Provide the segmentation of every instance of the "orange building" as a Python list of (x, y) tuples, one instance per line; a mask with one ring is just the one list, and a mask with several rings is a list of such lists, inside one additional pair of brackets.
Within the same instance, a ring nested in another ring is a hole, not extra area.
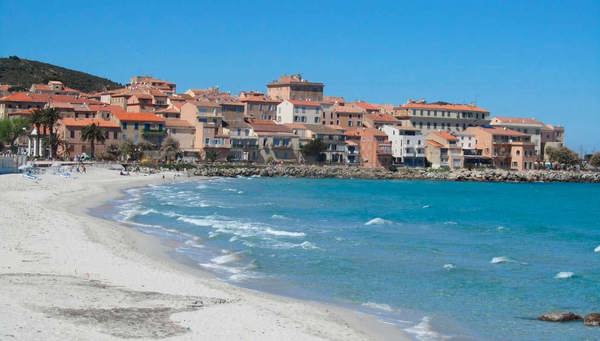
[(105, 142), (95, 142), (95, 155), (97, 156), (105, 152), (107, 147), (112, 144), (119, 145), (121, 132), (120, 125), (116, 121), (109, 119), (101, 119), (83, 118), (77, 119), (68, 117), (59, 121), (57, 130), (60, 137), (65, 140), (68, 146), (66, 150), (59, 150), (59, 155), (71, 157), (84, 153), (89, 155), (91, 151), (90, 141), (83, 141), (81, 135), (83, 128), (91, 124), (95, 124), (105, 131)]
[(385, 133), (375, 128), (370, 128), (360, 127), (362, 128), (348, 129), (345, 134), (348, 145), (358, 144), (360, 153), (360, 163), (362, 167), (369, 168), (379, 168), (392, 166), (392, 148), (391, 143)]
[(497, 168), (517, 170), (524, 170), (533, 169), (537, 158), (534, 143), (531, 142), (531, 136), (520, 132), (505, 128), (486, 126), (482, 127), (471, 127), (466, 130), (467, 133), (475, 136), (477, 141), (477, 149), (482, 149), (482, 156), (491, 158), (493, 166)]

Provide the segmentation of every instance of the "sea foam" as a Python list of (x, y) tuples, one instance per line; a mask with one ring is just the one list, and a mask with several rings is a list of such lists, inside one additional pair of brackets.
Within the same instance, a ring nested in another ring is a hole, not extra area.
[(509, 262), (513, 262), (515, 261), (511, 259), (508, 257), (504, 256), (501, 256), (497, 257), (493, 257), (491, 261), (489, 262), (492, 264), (499, 264)]
[(372, 219), (365, 223), (365, 225), (377, 225), (388, 224), (392, 223), (391, 221), (387, 220), (386, 220), (382, 218), (377, 217), (377, 218)]
[(559, 279), (566, 279), (570, 278), (574, 276), (574, 273), (572, 272), (560, 272), (556, 274), (554, 278)]
[(411, 327), (403, 329), (405, 331), (414, 335), (419, 340), (427, 341), (432, 340), (445, 340), (450, 339), (450, 337), (437, 332), (433, 329), (431, 325), (431, 321), (430, 317), (426, 316), (425, 315), (419, 323)]
[(381, 303), (369, 302), (365, 302), (367, 303), (363, 303), (362, 306), (374, 309), (381, 310), (389, 312), (391, 312), (394, 310), (393, 309), (390, 305)]
[(600, 245), (598, 245), (594, 250), (594, 252), (599, 253), (600, 253)]

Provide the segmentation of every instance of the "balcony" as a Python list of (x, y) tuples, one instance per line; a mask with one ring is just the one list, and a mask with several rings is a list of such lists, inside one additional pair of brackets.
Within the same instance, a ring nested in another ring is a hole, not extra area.
[(166, 134), (166, 130), (156, 130), (151, 129), (147, 130), (143, 130), (142, 135), (145, 139), (148, 139), (160, 137), (164, 137)]
[(378, 144), (377, 149), (377, 154), (384, 155), (391, 155), (392, 153), (392, 151), (391, 144), (387, 143), (385, 144)]

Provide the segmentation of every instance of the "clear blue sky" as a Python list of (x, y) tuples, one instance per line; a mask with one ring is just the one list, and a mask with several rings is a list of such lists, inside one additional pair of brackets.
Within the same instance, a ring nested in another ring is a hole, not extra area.
[(306, 79), (325, 82), (325, 94), (384, 103), (402, 104), (409, 98), (463, 102), (475, 101), (494, 115), (534, 117), (552, 123), (565, 125), (567, 132), (567, 144), (578, 151), (600, 149), (600, 1), (326, 1), (204, 1), (48, 1), (0, 0), (0, 56), (14, 55), (47, 62), (126, 82), (133, 74), (149, 74), (176, 82), (179, 90), (217, 85), (227, 91), (264, 90), (266, 83), (284, 73), (302, 73)]

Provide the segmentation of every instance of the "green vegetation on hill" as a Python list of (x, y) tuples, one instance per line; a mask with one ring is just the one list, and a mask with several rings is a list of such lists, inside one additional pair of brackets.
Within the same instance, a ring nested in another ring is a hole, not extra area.
[(11, 56), (7, 58), (0, 58), (0, 84), (7, 84), (28, 89), (33, 84), (46, 83), (52, 80), (57, 80), (63, 82), (65, 86), (85, 92), (91, 92), (108, 90), (122, 87), (122, 85), (107, 79), (85, 73), (41, 62), (22, 59), (15, 56)]

